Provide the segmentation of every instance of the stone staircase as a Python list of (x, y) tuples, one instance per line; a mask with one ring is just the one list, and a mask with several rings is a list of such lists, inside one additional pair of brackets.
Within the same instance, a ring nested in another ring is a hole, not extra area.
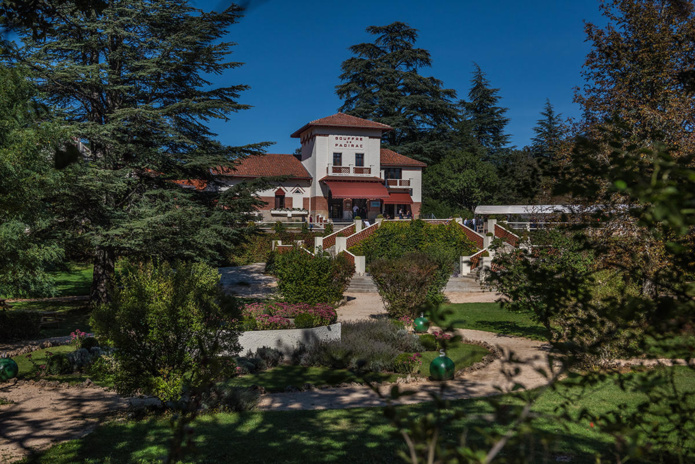
[(359, 276), (361, 275), (354, 275), (351, 280), (346, 293), (378, 293), (377, 288), (371, 276), (367, 275)]
[(480, 282), (472, 276), (466, 276), (454, 277), (452, 276), (449, 280), (444, 290), (445, 293), (457, 293), (476, 292), (480, 292), (484, 291), (481, 287)]
[[(461, 277), (451, 277), (448, 282), (444, 290), (445, 293), (456, 293), (479, 292), (485, 291), (484, 290), (477, 279), (472, 276), (465, 276)], [(378, 293), (377, 288), (371, 276), (367, 275), (362, 276), (354, 275), (351, 280), (346, 293)]]

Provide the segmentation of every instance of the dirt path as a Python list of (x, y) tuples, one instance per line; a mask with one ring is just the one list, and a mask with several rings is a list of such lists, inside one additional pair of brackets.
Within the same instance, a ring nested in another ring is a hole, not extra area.
[(90, 432), (108, 412), (125, 408), (129, 402), (114, 393), (100, 388), (52, 387), (29, 385), (25, 381), (15, 386), (7, 385), (0, 386), (0, 397), (15, 403), (0, 406), (0, 462), (4, 463), (19, 459), (29, 454), (36, 449), (44, 449), (55, 443), (78, 438)]

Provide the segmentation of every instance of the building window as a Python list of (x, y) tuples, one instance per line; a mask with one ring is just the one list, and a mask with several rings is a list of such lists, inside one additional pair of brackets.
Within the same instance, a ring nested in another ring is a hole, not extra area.
[(280, 189), (278, 189), (275, 193), (275, 209), (281, 209), (285, 208), (285, 193)]
[(356, 153), (355, 156), (355, 166), (359, 167), (363, 167), (364, 165), (364, 154), (362, 153)]
[(333, 153), (333, 165), (336, 166), (342, 166), (342, 153)]
[(386, 179), (402, 179), (402, 175), (401, 168), (385, 168), (384, 172), (385, 178)]

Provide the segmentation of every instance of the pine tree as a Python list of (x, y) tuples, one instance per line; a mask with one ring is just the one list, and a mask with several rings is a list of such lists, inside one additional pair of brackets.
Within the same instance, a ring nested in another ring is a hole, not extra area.
[(499, 89), (491, 88), (488, 80), (478, 64), (474, 64), (475, 68), (467, 101), (461, 101), (460, 106), (463, 111), (463, 120), (460, 130), (470, 131), (476, 141), (488, 151), (488, 157), (492, 158), (508, 145), (510, 136), (504, 132), (509, 119), (504, 115), (508, 109), (497, 105), (501, 97), (498, 95)]
[(565, 133), (565, 129), (561, 119), (561, 114), (556, 114), (553, 107), (548, 98), (546, 102), (544, 109), (541, 113), (542, 118), (538, 120), (536, 125), (533, 129), (536, 135), (532, 138), (531, 151), (535, 157), (547, 160), (554, 160), (558, 152), (560, 144), (564, 137)]
[(341, 84), (337, 86), (337, 94), (344, 102), (339, 110), (351, 115), (380, 122), (391, 126), (395, 129), (384, 134), (383, 142), (390, 148), (428, 163), (437, 162), (449, 147), (451, 129), (458, 116), (453, 101), (457, 96), (454, 90), (444, 88), (441, 80), (420, 75), (419, 70), (431, 66), (431, 57), (429, 51), (413, 47), (417, 39), (417, 31), (404, 23), (396, 22), (386, 26), (369, 26), (366, 31), (376, 37), (373, 43), (363, 43), (350, 47), (350, 51), (355, 55), (342, 63)]
[(116, 257), (124, 255), (215, 261), (240, 239), (239, 224), (247, 222), (243, 212), (251, 210), (252, 198), (232, 188), (219, 195), (214, 171), (220, 166), (230, 167), (242, 156), (259, 150), (262, 145), (233, 148), (218, 143), (205, 123), (212, 118), (226, 119), (229, 114), (246, 108), (235, 100), (246, 85), (212, 88), (205, 75), (219, 74), (240, 64), (224, 60), (232, 44), (219, 41), (240, 14), (235, 5), (220, 13), (206, 13), (188, 6), (184, 0), (116, 0), (101, 9), (82, 10), (70, 2), (58, 3), (50, 27), (39, 40), (30, 28), (16, 28), (23, 44), (15, 48), (9, 56), (13, 61), (29, 65), (47, 102), (59, 113), (64, 126), (81, 150), (81, 161), (66, 168), (70, 186), (59, 193), (63, 220), (88, 243), (94, 253), (94, 278), (91, 294), (93, 302), (106, 302)]
[(45, 115), (35, 100), (35, 89), (29, 84), (24, 73), (0, 65), (0, 298), (50, 295), (53, 290), (53, 284), (47, 271), (48, 267), (57, 263), (64, 256), (55, 232), (57, 222), (51, 202), (51, 194), (61, 180), (60, 174), (54, 167), (53, 149), (51, 139), (60, 129), (49, 124), (40, 124)]

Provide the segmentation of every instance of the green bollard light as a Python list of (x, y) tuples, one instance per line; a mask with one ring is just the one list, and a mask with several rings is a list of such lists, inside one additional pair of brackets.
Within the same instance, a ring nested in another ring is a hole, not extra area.
[(413, 324), (414, 331), (418, 333), (426, 333), (429, 327), (429, 321), (426, 317), (425, 318), (423, 313), (422, 312), (420, 318), (416, 318)]
[(18, 372), (18, 366), (16, 362), (10, 358), (2, 358), (0, 361), (0, 381), (3, 381), (11, 379), (17, 376)]
[(453, 380), (455, 372), (455, 364), (448, 356), (447, 358), (443, 349), (439, 351), (441, 355), (433, 360), (430, 365), (430, 373), (433, 380), (443, 381), (446, 380)]

